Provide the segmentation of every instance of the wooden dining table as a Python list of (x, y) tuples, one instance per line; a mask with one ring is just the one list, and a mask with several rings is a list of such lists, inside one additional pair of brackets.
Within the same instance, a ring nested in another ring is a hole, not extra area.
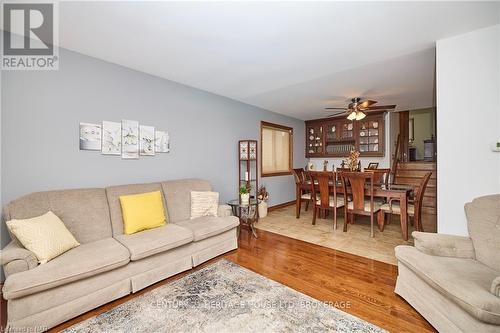
[[(397, 199), (400, 203), (400, 221), (403, 239), (408, 241), (408, 200), (414, 189), (414, 187), (410, 185), (399, 184), (377, 185), (375, 184), (373, 188), (373, 197), (384, 198), (388, 201), (391, 199)], [(331, 189), (332, 194), (334, 185), (338, 194), (344, 194), (344, 190), (342, 186), (341, 182), (330, 182), (329, 185)], [(309, 180), (301, 184), (301, 189), (308, 191), (312, 191), (312, 182)], [(370, 190), (368, 186), (365, 190), (365, 195), (370, 196)], [(350, 193), (350, 188), (348, 188), (348, 193)], [(379, 226), (380, 228), (384, 226)]]

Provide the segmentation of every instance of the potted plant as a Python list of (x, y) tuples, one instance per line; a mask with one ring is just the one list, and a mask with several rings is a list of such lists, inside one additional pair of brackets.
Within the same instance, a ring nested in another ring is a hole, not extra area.
[(249, 205), (250, 194), (251, 186), (249, 185), (244, 185), (246, 186), (241, 186), (239, 190), (241, 203), (243, 205)]
[(265, 185), (261, 185), (259, 189), (257, 196), (257, 197), (259, 201), (258, 207), (259, 217), (263, 218), (267, 216), (268, 208), (268, 204), (267, 202), (269, 198), (269, 194), (266, 189)]

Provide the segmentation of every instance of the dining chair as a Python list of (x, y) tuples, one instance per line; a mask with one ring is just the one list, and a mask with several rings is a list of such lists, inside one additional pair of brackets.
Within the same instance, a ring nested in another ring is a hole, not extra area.
[(337, 196), (336, 179), (336, 175), (334, 171), (326, 171), (321, 172), (311, 172), (309, 173), (314, 185), (312, 194), (314, 199), (314, 209), (312, 223), (315, 226), (318, 211), (333, 211), (333, 228), (337, 230), (337, 209), (344, 207), (344, 198)]
[(377, 185), (383, 185), (387, 186), (389, 182), (389, 176), (391, 172), (390, 168), (370, 169), (368, 169), (368, 168), (363, 171), (368, 172), (372, 172), (374, 175), (374, 183)]
[(296, 186), (296, 219), (300, 218), (301, 205), (302, 205), (303, 200), (306, 204), (305, 209), (307, 212), (309, 205), (309, 203), (312, 199), (312, 182), (309, 190), (307, 187), (306, 180), (306, 172), (301, 168), (297, 169), (293, 169), (293, 173)]
[[(407, 210), (409, 216), (413, 217), (416, 230), (423, 232), (423, 228), (421, 216), (422, 207), (423, 199), (427, 185), (431, 176), (432, 176), (432, 172), (428, 172), (423, 177), (415, 194), (413, 204), (409, 203)], [(383, 205), (382, 204), (380, 213), (379, 213), (382, 225), (386, 224), (385, 223), (385, 214), (393, 214), (400, 215), (401, 211), (400, 206), (396, 199), (394, 199)]]
[[(376, 214), (380, 211), (380, 204), (374, 201), (374, 172), (342, 172), (341, 177), (342, 185), (344, 193), (349, 193), (347, 189), (350, 189), (351, 199), (344, 207), (344, 212), (345, 216), (343, 232), (347, 232), (348, 217), (351, 215), (353, 219), (355, 214), (367, 216), (370, 216), (370, 236), (374, 238), (374, 223), (375, 215), (377, 215), (377, 221), (380, 229), (381, 223), (378, 221), (380, 214)], [(369, 200), (365, 199), (365, 195), (369, 197)]]

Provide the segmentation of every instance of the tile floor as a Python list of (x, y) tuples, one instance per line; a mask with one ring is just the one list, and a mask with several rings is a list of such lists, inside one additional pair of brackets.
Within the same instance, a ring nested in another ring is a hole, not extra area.
[[(394, 216), (392, 223), (386, 226), (383, 232), (379, 231), (375, 221), (375, 238), (370, 237), (370, 219), (362, 216), (356, 216), (356, 223), (348, 226), (347, 232), (342, 231), (344, 219), (343, 214), (339, 210), (337, 222), (337, 230), (333, 230), (333, 218), (331, 214), (325, 219), (317, 218), (316, 225), (312, 225), (312, 210), (305, 212), (303, 207), (299, 220), (295, 216), (295, 206), (289, 206), (269, 212), (268, 216), (260, 219), (255, 226), (260, 229), (334, 249), (392, 264), (397, 264), (393, 249), (398, 245), (413, 245), (413, 240), (411, 237), (407, 242), (402, 239), (398, 216)], [(413, 231), (413, 226), (409, 225), (409, 234)]]

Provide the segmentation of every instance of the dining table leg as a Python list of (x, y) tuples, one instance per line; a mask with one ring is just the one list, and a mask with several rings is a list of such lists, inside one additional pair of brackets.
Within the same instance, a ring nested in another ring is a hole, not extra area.
[(402, 233), (403, 238), (406, 242), (408, 239), (408, 214), (407, 209), (408, 211), (407, 197), (405, 192), (403, 195), (402, 193), (399, 199), (400, 199), (400, 217)]

